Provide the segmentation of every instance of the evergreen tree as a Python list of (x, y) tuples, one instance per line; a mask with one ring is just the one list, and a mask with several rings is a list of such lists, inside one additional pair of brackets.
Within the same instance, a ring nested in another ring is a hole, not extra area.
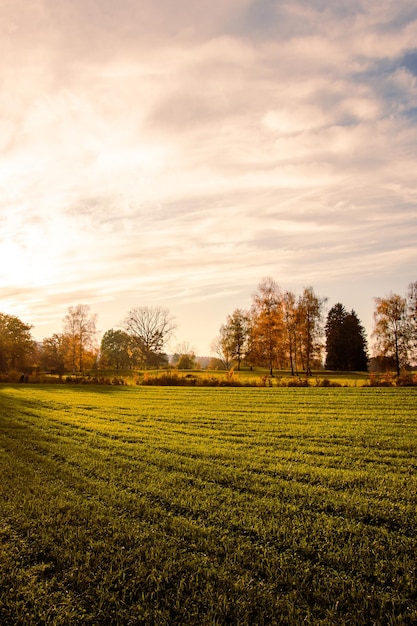
[(344, 371), (366, 371), (368, 359), (367, 354), (367, 343), (365, 331), (354, 309), (349, 314), (341, 303), (337, 303), (330, 310), (328, 314), (325, 330), (326, 336), (326, 369)]
[(341, 303), (338, 303), (329, 310), (325, 327), (326, 341), (326, 360), (325, 367), (329, 370), (347, 370), (347, 340), (345, 322), (348, 314), (345, 308)]
[(355, 311), (353, 309), (347, 316), (345, 321), (346, 333), (348, 343), (347, 348), (347, 353), (348, 357), (347, 362), (347, 369), (350, 371), (367, 371), (368, 367), (368, 358), (366, 333)]

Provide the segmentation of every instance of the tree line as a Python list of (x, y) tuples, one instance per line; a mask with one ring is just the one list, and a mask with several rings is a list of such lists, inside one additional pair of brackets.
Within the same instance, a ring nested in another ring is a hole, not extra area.
[[(341, 303), (334, 304), (326, 314), (327, 298), (318, 296), (312, 287), (305, 287), (300, 295), (281, 288), (271, 277), (260, 280), (248, 309), (235, 309), (221, 326), (212, 346), (214, 357), (209, 366), (222, 368), (266, 367), (271, 375), (277, 370), (289, 370), (293, 376), (302, 373), (311, 375), (313, 369), (324, 367), (329, 370), (366, 371), (370, 363), (365, 330), (355, 311), (349, 310)], [(97, 339), (97, 315), (92, 314), (89, 306), (80, 304), (69, 308), (63, 322), (62, 331), (35, 343), (31, 333), (31, 326), (23, 322), (16, 316), (0, 313), (0, 372), (42, 370), (62, 375), (66, 372), (78, 372), (96, 368), (121, 369), (158, 368), (168, 365), (168, 357), (164, 349), (176, 327), (175, 321), (167, 308), (143, 306), (131, 309), (119, 328), (106, 330), (99, 345)], [(406, 296), (391, 293), (387, 296), (374, 298), (373, 354), (376, 359), (399, 374), (402, 369), (417, 361), (417, 281), (410, 284)], [(174, 364), (185, 369), (196, 367), (195, 353), (184, 343), (174, 359)]]
[[(238, 370), (243, 362), (250, 366), (267, 366), (272, 376), (274, 369), (289, 369), (293, 376), (303, 371), (308, 377), (314, 368), (324, 367), (328, 370), (351, 371), (367, 371), (370, 363), (366, 332), (355, 310), (348, 311), (342, 303), (336, 303), (325, 316), (326, 298), (316, 295), (312, 287), (305, 288), (299, 296), (290, 291), (285, 291), (271, 278), (264, 278), (253, 296), (251, 307), (247, 310), (236, 309), (227, 319), (212, 347), (225, 367), (236, 365)], [(373, 359), (381, 369), (394, 369), (398, 376), (402, 368), (406, 368), (417, 362), (417, 281), (409, 285), (407, 295), (401, 296), (392, 292), (386, 296), (374, 298), (374, 326), (372, 336), (374, 340)]]
[(221, 326), (219, 335), (213, 344), (213, 349), (227, 368), (234, 363), (239, 371), (241, 364), (267, 367), (271, 376), (275, 370), (289, 370), (293, 376), (303, 372), (309, 377), (312, 373), (312, 369), (323, 368), (323, 351), (326, 346), (326, 368), (345, 370), (367, 370), (367, 345), (365, 331), (354, 311), (348, 313), (341, 303), (331, 308), (325, 322), (325, 305), (328, 299), (317, 295), (312, 287), (306, 287), (299, 296), (288, 290), (284, 291), (272, 278), (265, 278), (260, 283), (253, 297), (250, 309), (246, 310), (236, 309), (227, 319), (226, 323)]

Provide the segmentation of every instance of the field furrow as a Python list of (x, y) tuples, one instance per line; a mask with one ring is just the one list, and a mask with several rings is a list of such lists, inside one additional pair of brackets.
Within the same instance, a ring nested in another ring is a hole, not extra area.
[(417, 394), (414, 388), (247, 388), (123, 388), (4, 386), (0, 388), (0, 466), (1, 470), (0, 561), (0, 623), (11, 624), (382, 624), (414, 624), (417, 620), (416, 564), (417, 560)]

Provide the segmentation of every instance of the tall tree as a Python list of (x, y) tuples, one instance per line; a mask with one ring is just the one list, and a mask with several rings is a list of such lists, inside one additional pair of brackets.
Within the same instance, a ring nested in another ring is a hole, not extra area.
[(341, 303), (338, 303), (329, 310), (325, 326), (326, 344), (326, 360), (325, 367), (329, 370), (338, 370), (343, 371), (347, 369), (347, 350), (348, 338), (347, 338), (345, 322), (348, 314), (345, 308)]
[(31, 363), (35, 347), (35, 343), (31, 335), (31, 326), (22, 322), (18, 317), (11, 315), (0, 313), (0, 371), (4, 371), (22, 369), (26, 369)]
[(341, 303), (338, 303), (329, 310), (325, 327), (326, 341), (326, 369), (332, 370), (353, 371), (367, 371), (367, 344), (365, 331), (359, 320), (355, 311), (353, 309), (349, 314)]
[(252, 347), (257, 357), (258, 362), (264, 363), (268, 366), (270, 374), (272, 377), (274, 368), (283, 364), (284, 350), (284, 339), (283, 335), (284, 331), (282, 304), (282, 296), (280, 288), (272, 278), (268, 277), (262, 280), (259, 284), (258, 289), (253, 298), (252, 315), (251, 339)]
[(128, 314), (124, 322), (124, 328), (133, 340), (134, 346), (140, 355), (145, 368), (158, 362), (159, 356), (162, 360), (162, 349), (174, 331), (176, 326), (174, 319), (166, 308), (158, 307), (144, 307), (133, 308)]
[(349, 339), (347, 350), (348, 356), (347, 369), (350, 371), (367, 371), (368, 367), (368, 354), (366, 332), (355, 311), (353, 309), (347, 316), (345, 323), (347, 331), (346, 333)]
[(249, 333), (249, 317), (248, 313), (240, 309), (236, 309), (233, 313), (227, 317), (227, 323), (221, 327), (221, 334), (228, 345), (228, 350), (237, 364), (237, 370), (239, 371), (246, 351)]
[(319, 356), (322, 344), (321, 339), (323, 332), (322, 326), (323, 320), (323, 311), (327, 298), (318, 297), (311, 286), (304, 289), (298, 302), (299, 324), (301, 339), (301, 347), (305, 361), (305, 369), (307, 377), (312, 375), (312, 365), (313, 359)]
[(282, 304), (284, 328), (284, 333), (286, 344), (287, 355), (289, 360), (290, 369), (293, 376), (297, 373), (297, 345), (298, 323), (298, 309), (295, 294), (287, 290), (283, 295), (282, 300)]
[(375, 303), (373, 336), (375, 339), (375, 349), (377, 356), (392, 357), (395, 359), (397, 376), (399, 375), (402, 367), (406, 366), (408, 361), (411, 338), (409, 318), (407, 308), (407, 299), (391, 292), (386, 298), (374, 298)]
[(64, 333), (67, 337), (69, 350), (69, 357), (72, 371), (83, 371), (84, 363), (84, 358), (87, 352), (93, 348), (94, 342), (96, 335), (96, 327), (97, 315), (90, 315), (90, 306), (80, 304), (73, 307), (69, 307), (68, 313), (64, 319)]
[(414, 282), (409, 284), (407, 297), (408, 315), (410, 330), (410, 340), (411, 356), (415, 363), (417, 360), (417, 281)]

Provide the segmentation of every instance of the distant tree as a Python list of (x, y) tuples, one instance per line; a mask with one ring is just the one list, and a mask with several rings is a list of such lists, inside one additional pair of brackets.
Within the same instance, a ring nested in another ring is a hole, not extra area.
[(132, 309), (128, 314), (124, 322), (124, 329), (132, 339), (134, 348), (140, 356), (142, 362), (145, 368), (154, 366), (155, 362), (162, 362), (162, 349), (175, 329), (175, 324), (174, 319), (169, 313), (168, 309), (157, 307), (154, 308), (145, 306)]
[(251, 353), (255, 358), (259, 364), (265, 364), (269, 369), (270, 375), (273, 376), (273, 369), (282, 364), (284, 352), (284, 346), (283, 335), (284, 331), (281, 290), (277, 283), (271, 278), (267, 277), (259, 283), (257, 292), (253, 295), (251, 333)]
[(324, 305), (327, 299), (316, 296), (312, 287), (308, 287), (303, 290), (298, 302), (298, 323), (300, 338), (301, 349), (305, 360), (305, 369), (307, 377), (312, 375), (312, 362), (319, 357), (322, 344), (321, 341), (323, 330), (322, 326)]
[(118, 329), (117, 330), (111, 329), (104, 333), (101, 342), (101, 357), (106, 366), (113, 369), (129, 369), (134, 365), (134, 360), (131, 348), (131, 337), (125, 331)]
[(349, 314), (341, 303), (338, 303), (329, 310), (325, 327), (326, 341), (326, 362), (325, 367), (330, 370), (353, 371), (366, 371), (368, 362), (367, 353), (367, 345), (365, 331), (353, 309)]
[(224, 363), (220, 358), (214, 357), (210, 357), (210, 358), (207, 364), (207, 369), (210, 370), (221, 370), (225, 369), (225, 367)]
[(411, 342), (410, 321), (407, 309), (407, 299), (391, 292), (386, 298), (374, 298), (375, 303), (373, 336), (375, 339), (375, 356), (391, 357), (395, 358), (396, 370), (398, 376), (402, 368), (408, 364), (409, 353)]
[(33, 358), (35, 347), (35, 343), (31, 335), (31, 326), (23, 322), (16, 316), (0, 313), (0, 371), (4, 371), (21, 369), (25, 369), (30, 366)]
[(68, 344), (66, 336), (63, 334), (58, 334), (54, 333), (51, 337), (43, 339), (40, 350), (40, 363), (43, 368), (57, 374), (61, 377), (65, 370), (66, 356), (68, 352)]
[(89, 357), (94, 346), (94, 342), (96, 335), (96, 325), (97, 315), (90, 315), (90, 306), (80, 304), (73, 307), (69, 307), (68, 312), (64, 319), (64, 334), (66, 335), (68, 344), (68, 355), (72, 371), (83, 371), (84, 365), (84, 359), (90, 351)]
[(176, 366), (179, 370), (190, 370), (196, 368), (196, 361), (195, 352), (191, 345), (187, 342), (183, 342), (176, 347), (176, 351), (172, 359), (172, 365)]
[(179, 359), (177, 363), (177, 368), (180, 370), (190, 370), (194, 369), (196, 365), (195, 356), (194, 354), (182, 354)]

